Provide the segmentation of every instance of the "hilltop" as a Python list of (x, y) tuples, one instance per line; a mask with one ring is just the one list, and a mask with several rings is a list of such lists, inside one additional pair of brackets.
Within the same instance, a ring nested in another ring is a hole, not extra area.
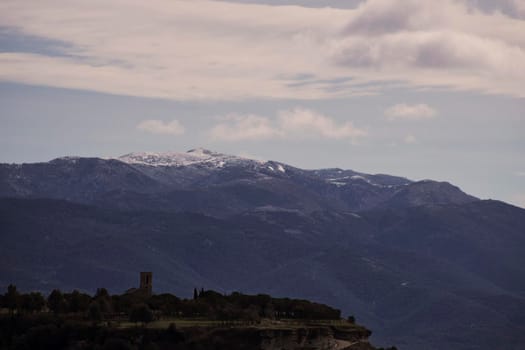
[(210, 290), (195, 291), (193, 299), (182, 299), (167, 293), (152, 296), (143, 289), (136, 289), (120, 295), (110, 295), (105, 288), (99, 288), (93, 297), (75, 290), (71, 293), (63, 293), (59, 290), (53, 290), (46, 299), (38, 292), (20, 294), (14, 285), (10, 285), (7, 292), (0, 299), (0, 310), (3, 306), (8, 313), (0, 314), (0, 349), (91, 349), (95, 348), (110, 349), (230, 349), (294, 350), (305, 349), (316, 350), (347, 349), (376, 350), (368, 341), (371, 331), (355, 323), (351, 316), (346, 320), (341, 319), (339, 310), (321, 304), (285, 298), (273, 298), (267, 295), (244, 295), (237, 292), (226, 296)]

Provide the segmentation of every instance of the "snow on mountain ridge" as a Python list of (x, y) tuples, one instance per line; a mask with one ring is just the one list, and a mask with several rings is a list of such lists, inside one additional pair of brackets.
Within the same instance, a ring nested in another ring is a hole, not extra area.
[(203, 148), (195, 148), (184, 153), (182, 152), (139, 152), (126, 154), (117, 158), (119, 160), (129, 164), (138, 164), (152, 166), (187, 166), (205, 163), (219, 168), (229, 163), (254, 162), (262, 164), (263, 162), (242, 157), (214, 152)]
[[(364, 183), (377, 187), (392, 188), (409, 185), (412, 181), (408, 179), (394, 176), (378, 174), (374, 175), (336, 168), (332, 168), (312, 170), (301, 170), (280, 162), (262, 160), (216, 152), (202, 148), (197, 148), (182, 152), (133, 152), (118, 157), (100, 158), (106, 160), (114, 160), (126, 163), (132, 166), (147, 167), (204, 167), (210, 170), (220, 170), (233, 167), (240, 167), (257, 171), (259, 177), (288, 177), (295, 169), (306, 174), (323, 179), (325, 183), (340, 187)], [(58, 161), (74, 164), (83, 159), (82, 157), (67, 156), (55, 159), (54, 162)]]
[[(261, 177), (268, 170), (275, 175), (270, 176), (287, 176), (290, 168), (288, 165), (279, 162), (258, 160), (239, 156), (225, 154), (216, 152), (202, 148), (197, 148), (182, 152), (141, 152), (131, 153), (115, 158), (118, 160), (133, 165), (153, 167), (168, 167), (205, 166), (211, 169), (220, 169), (232, 166), (238, 166), (261, 170)], [(321, 169), (311, 171), (312, 175), (318, 176), (323, 179), (326, 183), (334, 185), (338, 187), (351, 185), (360, 182), (365, 182), (372, 186), (381, 187), (387, 187), (391, 188), (410, 183), (411, 181), (407, 179), (400, 179), (394, 182), (391, 178), (397, 178), (388, 176), (387, 180), (381, 179), (381, 175), (372, 175), (356, 172), (351, 170), (333, 169)]]

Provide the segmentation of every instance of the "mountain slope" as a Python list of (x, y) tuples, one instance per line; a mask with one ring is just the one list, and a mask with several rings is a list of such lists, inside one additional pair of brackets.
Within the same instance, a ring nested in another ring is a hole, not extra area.
[(0, 196), (24, 198), (53, 198), (123, 209), (152, 209), (171, 211), (198, 211), (201, 203), (207, 203), (206, 213), (220, 216), (235, 214), (262, 206), (273, 206), (310, 212), (325, 209), (358, 211), (387, 206), (406, 206), (454, 203), (464, 203), (477, 200), (451, 185), (432, 181), (414, 182), (403, 178), (385, 175), (369, 175), (348, 170), (331, 169), (323, 170), (304, 170), (273, 161), (263, 162), (198, 149), (183, 153), (156, 154), (146, 153), (129, 154), (116, 159), (81, 158), (73, 157), (59, 158), (47, 163), (25, 164), (0, 164)]
[(83, 288), (91, 291), (103, 284), (118, 293), (135, 284), (136, 271), (154, 270), (156, 291), (170, 291), (187, 296), (196, 286), (226, 291), (263, 292), (278, 296), (293, 296), (328, 303), (356, 316), (375, 330), (375, 342), (397, 345), (404, 349), (490, 349), (502, 344), (509, 349), (518, 349), (525, 341), (525, 210), (495, 201), (482, 201), (466, 194), (451, 184), (432, 181), (414, 181), (387, 175), (369, 175), (342, 169), (304, 170), (276, 162), (261, 162), (194, 149), (186, 154), (168, 154), (159, 157), (127, 155), (125, 160), (67, 158), (39, 164), (0, 165), (0, 245), (0, 286), (15, 282), (21, 289)]
[[(483, 202), (448, 208), (407, 208), (391, 213), (362, 212), (361, 217), (319, 212), (313, 217), (290, 211), (257, 211), (226, 219), (215, 219), (198, 214), (112, 211), (55, 200), (4, 199), (0, 201), (1, 252), (5, 262), (1, 269), (2, 284), (14, 282), (24, 289), (81, 288), (91, 290), (104, 284), (112, 290), (121, 291), (135, 284), (136, 271), (146, 269), (155, 271), (156, 291), (167, 290), (186, 295), (197, 285), (226, 291), (266, 292), (282, 296), (294, 296), (332, 303), (372, 325), (385, 343), (407, 344), (406, 348), (416, 348), (413, 344), (428, 344), (428, 336), (437, 349), (469, 341), (464, 334), (474, 334), (471, 325), (475, 324), (478, 330), (499, 329), (499, 335), (516, 343), (523, 341), (522, 315), (518, 310), (525, 310), (525, 300), (523, 290), (524, 211), (501, 203)], [(473, 211), (484, 211), (488, 207), (493, 214), (480, 227), (475, 218), (468, 219), (465, 215)], [(460, 250), (450, 252), (433, 243), (437, 238), (455, 243), (464, 241)], [(444, 211), (449, 218), (446, 225), (426, 229), (416, 226), (438, 221)], [(486, 260), (493, 261), (494, 253), (499, 257), (493, 270), (478, 262)], [(466, 237), (472, 234), (490, 240), (491, 245)], [(501, 236), (496, 233), (509, 225), (514, 227)], [(440, 329), (441, 338), (436, 339), (431, 330)], [(465, 221), (475, 229), (465, 234)], [(461, 259), (465, 251), (470, 253), (468, 258)], [(403, 233), (399, 240), (393, 238)]]

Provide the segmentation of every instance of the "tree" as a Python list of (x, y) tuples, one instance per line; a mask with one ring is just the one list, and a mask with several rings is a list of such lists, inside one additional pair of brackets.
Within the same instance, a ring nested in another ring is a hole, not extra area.
[(74, 290), (72, 293), (63, 295), (68, 303), (69, 308), (69, 312), (74, 312), (72, 313), (80, 312), (84, 312), (88, 310), (91, 301), (91, 297), (87, 294), (81, 293), (77, 290)]
[(258, 306), (252, 304), (246, 309), (244, 309), (241, 316), (243, 320), (250, 322), (250, 323), (255, 322), (259, 322), (260, 320), (260, 310)]
[(98, 288), (95, 295), (94, 300), (99, 304), (101, 312), (104, 314), (107, 314), (113, 311), (112, 299), (108, 292), (105, 288)]
[(88, 312), (88, 318), (95, 323), (97, 323), (101, 321), (102, 319), (102, 314), (99, 303), (97, 302), (93, 302), (89, 305)]
[(104, 298), (110, 298), (110, 296), (107, 290), (108, 289), (102, 288), (98, 288), (94, 297), (95, 299)]
[(275, 309), (272, 303), (270, 302), (269, 302), (264, 306), (263, 313), (263, 314), (265, 318), (274, 319), (275, 317)]
[(7, 292), (4, 296), (4, 303), (11, 313), (12, 313), (19, 307), (20, 301), (20, 295), (17, 290), (15, 285), (11, 284), (7, 287)]
[(66, 305), (64, 297), (62, 293), (59, 289), (54, 289), (48, 297), (47, 302), (48, 302), (48, 306), (50, 310), (57, 314), (64, 311), (66, 307), (65, 308)]
[(131, 322), (136, 322), (134, 323), (140, 322), (143, 324), (151, 322), (153, 319), (153, 314), (149, 307), (145, 304), (140, 304), (133, 306), (133, 307), (130, 313), (130, 317), (129, 318)]
[(170, 316), (175, 316), (179, 310), (180, 303), (181, 303), (180, 299), (175, 296), (170, 294), (165, 293), (161, 294), (154, 295), (149, 298), (147, 302), (148, 306), (153, 310), (159, 310), (163, 315)]
[(193, 294), (193, 298), (195, 301), (198, 297), (198, 293), (196, 288), (194, 288)]
[(41, 311), (44, 307), (46, 302), (45, 303), (45, 299), (40, 292), (32, 292), (28, 294), (23, 294), (21, 297), (21, 307), (24, 311), (32, 313), (33, 312), (37, 312)]

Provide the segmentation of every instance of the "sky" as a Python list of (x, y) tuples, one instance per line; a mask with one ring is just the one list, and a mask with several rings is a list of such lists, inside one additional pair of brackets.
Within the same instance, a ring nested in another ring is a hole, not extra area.
[(382, 173), (404, 176), (414, 180), (431, 179), (451, 182), (474, 196), (502, 200), (525, 208), (525, 0), (238, 0), (234, 1), (120, 0), (63, 0), (33, 1), (1, 0), (0, 5), (0, 163), (42, 162), (66, 155), (112, 157), (136, 151), (184, 151), (198, 147), (253, 158), (278, 161), (304, 168), (338, 167), (369, 173)]

